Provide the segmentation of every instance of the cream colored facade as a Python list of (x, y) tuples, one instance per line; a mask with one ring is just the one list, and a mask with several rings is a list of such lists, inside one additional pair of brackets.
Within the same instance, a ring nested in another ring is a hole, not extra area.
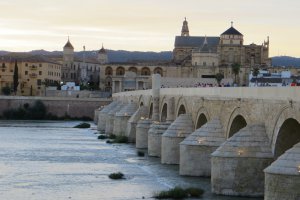
[(17, 95), (26, 96), (43, 96), (45, 91), (45, 87), (48, 85), (55, 85), (60, 84), (61, 78), (61, 65), (50, 60), (42, 56), (33, 56), (24, 55), (20, 56), (7, 56), (3, 57), (2, 62), (0, 74), (1, 78), (0, 79), (0, 88), (7, 87), (13, 88), (13, 77), (15, 65), (15, 60), (17, 60), (18, 72), (19, 83), (17, 93)]
[(187, 21), (184, 20), (181, 36), (175, 36), (175, 47), (173, 51), (173, 60), (177, 65), (181, 65), (182, 68), (191, 68), (181, 75), (188, 77), (211, 77), (218, 73), (222, 73), (225, 78), (236, 78), (232, 71), (232, 64), (240, 64), (240, 72), (237, 76), (237, 81), (240, 85), (247, 84), (248, 82), (247, 78), (252, 68), (265, 68), (271, 66), (271, 60), (269, 57), (269, 38), (260, 45), (252, 44), (248, 45), (244, 45), (244, 36), (232, 26), (219, 36), (191, 36), (188, 32)]

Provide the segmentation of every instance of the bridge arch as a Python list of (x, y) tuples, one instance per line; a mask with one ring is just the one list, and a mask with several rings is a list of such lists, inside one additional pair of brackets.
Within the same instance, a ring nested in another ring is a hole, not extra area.
[(196, 120), (195, 129), (195, 130), (200, 128), (210, 120), (210, 118), (206, 108), (205, 107), (201, 107), (198, 112)]
[(138, 105), (141, 106), (139, 107), (144, 106), (144, 100), (143, 95), (140, 95), (138, 101)]
[(167, 116), (167, 103), (164, 103), (161, 110), (160, 119), (161, 122), (166, 122)]
[(159, 114), (160, 120), (161, 122), (165, 122), (167, 118), (168, 104), (166, 95), (165, 97), (164, 95), (161, 99), (159, 108), (160, 116)]
[(226, 134), (226, 138), (230, 138), (231, 137), (241, 129), (247, 126), (247, 120), (245, 116), (246, 116), (242, 111), (240, 107), (236, 107), (232, 113), (231, 113), (227, 126)]
[(177, 105), (176, 114), (177, 118), (180, 114), (184, 114), (188, 113), (186, 99), (185, 101), (184, 97), (180, 97), (179, 100), (178, 100), (176, 105)]
[(153, 111), (153, 103), (151, 101), (149, 111), (149, 119), (152, 119)]
[(278, 116), (273, 130), (272, 143), (272, 151), (274, 155), (275, 159), (279, 157), (281, 155), (287, 150), (294, 146), (296, 144), (300, 142), (300, 117), (299, 113), (296, 112), (296, 109), (289, 106), (285, 106), (281, 111)]

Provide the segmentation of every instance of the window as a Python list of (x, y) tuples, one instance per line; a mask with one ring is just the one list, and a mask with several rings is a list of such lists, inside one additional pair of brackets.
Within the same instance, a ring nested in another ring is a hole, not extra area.
[(203, 66), (206, 66), (206, 62), (203, 62)]
[(25, 66), (28, 67), (28, 63), (25, 63)]
[(39, 67), (42, 67), (42, 64), (39, 64)]
[(37, 79), (37, 85), (41, 85), (41, 79)]
[(25, 75), (28, 75), (28, 71), (25, 71)]
[(2, 69), (2, 72), (5, 72), (5, 69)]
[(42, 75), (42, 71), (39, 71), (39, 75)]
[(212, 64), (213, 68), (215, 65), (214, 61)]

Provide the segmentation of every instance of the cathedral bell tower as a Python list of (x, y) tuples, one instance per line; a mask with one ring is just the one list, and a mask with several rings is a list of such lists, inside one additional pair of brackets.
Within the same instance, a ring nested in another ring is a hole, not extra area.
[(181, 36), (189, 36), (189, 32), (188, 23), (185, 17), (185, 20), (183, 22), (182, 31), (181, 32)]
[(104, 64), (108, 63), (108, 57), (107, 52), (104, 48), (102, 43), (102, 47), (98, 52), (98, 62), (99, 60), (100, 64)]

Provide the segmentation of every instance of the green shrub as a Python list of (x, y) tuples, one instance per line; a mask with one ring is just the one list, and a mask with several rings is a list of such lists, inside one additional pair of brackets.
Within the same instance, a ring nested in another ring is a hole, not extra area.
[(11, 94), (11, 90), (10, 87), (3, 87), (2, 89), (2, 93), (5, 95), (10, 95)]
[(112, 179), (123, 179), (124, 178), (124, 174), (120, 172), (116, 172), (118, 173), (113, 173), (109, 174), (109, 178)]
[(91, 125), (88, 123), (81, 123), (78, 125), (74, 126), (74, 128), (90, 128)]
[[(127, 136), (120, 136), (110, 137), (111, 136), (107, 137), (111, 140), (107, 140), (106, 143), (113, 144), (111, 143), (123, 144), (127, 144), (128, 142), (129, 141)], [(113, 138), (115, 139), (110, 139)]]
[(116, 136), (116, 137), (113, 141), (113, 143), (128, 143), (128, 137), (126, 136)]
[(104, 140), (102, 139), (107, 139), (107, 136), (102, 134), (98, 136), (98, 139)]
[(111, 139), (116, 139), (116, 135), (112, 134), (110, 134), (108, 138)]
[(192, 197), (201, 197), (204, 192), (202, 189), (198, 188), (190, 187), (191, 188), (187, 188), (186, 190), (189, 196)]
[(145, 155), (145, 153), (141, 151), (138, 151), (137, 154), (139, 157), (144, 157)]
[(159, 199), (180, 199), (192, 197), (201, 197), (203, 193), (203, 190), (201, 189), (195, 188), (191, 188), (183, 189), (180, 187), (176, 187), (174, 188), (166, 191), (162, 191), (154, 195), (154, 198)]

